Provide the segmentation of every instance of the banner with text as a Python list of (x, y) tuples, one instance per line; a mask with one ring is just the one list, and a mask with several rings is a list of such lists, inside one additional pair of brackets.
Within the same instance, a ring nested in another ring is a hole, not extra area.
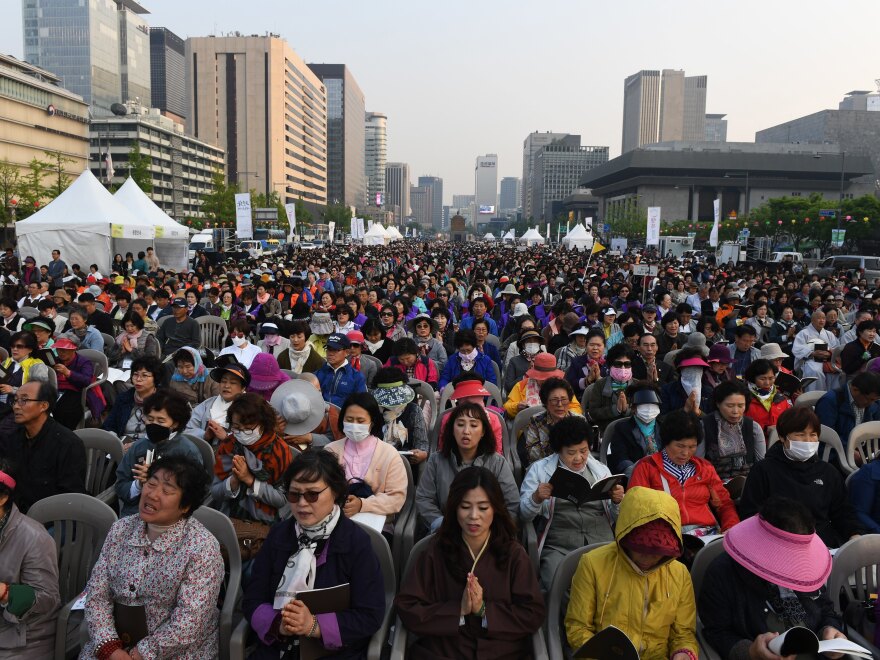
[(709, 243), (710, 247), (718, 247), (718, 236), (720, 220), (720, 200), (716, 198), (713, 202), (713, 206), (714, 220), (712, 229), (710, 233)]
[(328, 235), (329, 243), (333, 244), (336, 222), (331, 220), (328, 224)]
[(648, 207), (647, 214), (646, 245), (659, 245), (661, 216), (661, 207)]
[(294, 241), (296, 222), (296, 216), (295, 203), (285, 203), (285, 209), (289, 225), (288, 243)]
[(251, 208), (251, 200), (250, 193), (240, 193), (235, 195), (236, 213), (236, 236), (240, 240), (253, 238), (253, 226)]

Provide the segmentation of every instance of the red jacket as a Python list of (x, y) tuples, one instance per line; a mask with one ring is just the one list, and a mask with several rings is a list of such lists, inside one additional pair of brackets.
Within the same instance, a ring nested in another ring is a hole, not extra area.
[(766, 436), (768, 426), (775, 426), (781, 413), (792, 407), (791, 401), (786, 397), (782, 395), (776, 395), (768, 412), (761, 402), (752, 397), (746, 412), (746, 416), (752, 419), (760, 425)]
[(696, 475), (687, 480), (683, 488), (677, 478), (663, 468), (662, 452), (657, 452), (638, 460), (627, 487), (642, 486), (658, 490), (664, 490), (664, 477), (670, 495), (675, 498), (679, 505), (682, 525), (719, 526), (721, 530), (725, 531), (740, 521), (733, 502), (728, 492), (711, 463), (704, 459), (695, 456), (691, 459), (696, 465)]
[[(435, 363), (431, 359), (426, 356), (418, 356), (414, 370), (413, 378), (420, 380), (429, 384), (436, 390), (438, 385), (439, 375)], [(400, 363), (397, 357), (392, 356), (384, 365), (386, 367), (396, 367), (404, 373), (406, 373), (406, 367)]]

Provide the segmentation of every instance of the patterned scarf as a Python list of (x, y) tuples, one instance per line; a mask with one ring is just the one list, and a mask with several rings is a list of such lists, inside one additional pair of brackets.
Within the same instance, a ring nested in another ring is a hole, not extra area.
[[(233, 434), (228, 434), (226, 440), (221, 442), (217, 450), (214, 469), (215, 476), (224, 481), (232, 474), (232, 462), (235, 455), (244, 456), (249, 468), (255, 479), (266, 483), (266, 487), (276, 487), (281, 481), (283, 475), (292, 460), (292, 456), (290, 448), (281, 436), (277, 435), (273, 429), (263, 435), (254, 445), (247, 447), (235, 441)], [(230, 517), (252, 519), (257, 511), (262, 514), (261, 518), (277, 519), (277, 512), (275, 508), (247, 496), (246, 488), (240, 488), (238, 497), (231, 501)], [(254, 505), (256, 511), (249, 511)], [(254, 504), (248, 508), (249, 503)]]
[(688, 463), (682, 466), (676, 464), (670, 459), (665, 449), (661, 451), (664, 468), (679, 481), (680, 485), (684, 486), (686, 480), (694, 476), (696, 472), (696, 468), (693, 461), (688, 461)]

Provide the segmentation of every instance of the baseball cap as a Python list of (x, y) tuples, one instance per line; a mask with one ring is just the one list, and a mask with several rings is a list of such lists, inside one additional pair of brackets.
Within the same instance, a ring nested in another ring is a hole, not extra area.
[(183, 308), (188, 307), (187, 303), (185, 299), (180, 297), (175, 297), (172, 302), (172, 307)]
[(351, 343), (349, 339), (345, 334), (339, 333), (333, 333), (328, 336), (326, 346), (327, 348), (339, 350), (349, 348)]

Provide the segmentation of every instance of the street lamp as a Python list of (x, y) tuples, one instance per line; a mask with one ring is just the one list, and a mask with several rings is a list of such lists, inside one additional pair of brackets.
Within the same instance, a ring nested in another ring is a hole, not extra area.
[(844, 187), (845, 165), (846, 151), (841, 151), (839, 152), (817, 152), (812, 156), (816, 159), (820, 159), (823, 155), (836, 156), (840, 157), (841, 163), (840, 174), (839, 197), (838, 209), (836, 214), (837, 228), (839, 231), (842, 212), (842, 207), (844, 196)]

